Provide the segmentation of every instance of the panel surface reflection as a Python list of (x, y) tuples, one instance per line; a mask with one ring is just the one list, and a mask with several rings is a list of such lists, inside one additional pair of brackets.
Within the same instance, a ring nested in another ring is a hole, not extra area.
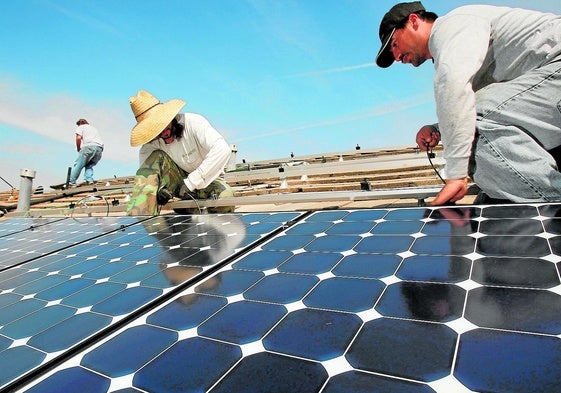
[(165, 301), (167, 295), (180, 285), (186, 285), (212, 268), (238, 253), (300, 215), (300, 213), (265, 213), (261, 214), (246, 214), (186, 216), (161, 216), (152, 218), (114, 217), (67, 219), (43, 223), (38, 227), (36, 221), (30, 219), (27, 225), (18, 220), (17, 227), (21, 229), (0, 238), (5, 254), (5, 269), (0, 272), (0, 386), (7, 386), (26, 374), (46, 365), (60, 354), (110, 331), (115, 324), (126, 319), (139, 310)]
[[(100, 341), (84, 349), (24, 387), (25, 392), (53, 392), (63, 386), (100, 391), (301, 392), (439, 392), (462, 391), (485, 392), (522, 392), (561, 391), (561, 286), (559, 271), (561, 256), (561, 204), (528, 205), (319, 211), (301, 217), (267, 240), (241, 253), (210, 274), (197, 276), (197, 271), (166, 271), (172, 268), (207, 269), (209, 258), (221, 258), (217, 245), (227, 241), (216, 231), (169, 220), (142, 223), (143, 237), (137, 232), (114, 243), (115, 247), (125, 243), (133, 251), (118, 256), (109, 248), (91, 261), (110, 254), (113, 262), (126, 264), (102, 280), (116, 294), (119, 286), (164, 291), (173, 283), (186, 282), (181, 291)], [(3, 308), (18, 302), (25, 306), (18, 319), (45, 309), (51, 300), (25, 296), (9, 290)], [(84, 302), (76, 293), (89, 289), (83, 280), (74, 284), (85, 287), (66, 297), (48, 317), (54, 320), (68, 319), (69, 310)], [(32, 346), (22, 346), (18, 357), (30, 363), (43, 361), (29, 352)], [(46, 280), (54, 269), (34, 267), (33, 280)], [(87, 265), (79, 278), (92, 279), (103, 266)], [(138, 262), (159, 267), (157, 273), (136, 267)], [(53, 259), (61, 271), (81, 271)], [(93, 291), (97, 307), (109, 299)], [(38, 333), (33, 338), (47, 348), (47, 340)], [(139, 247), (151, 249), (144, 259), (139, 257)], [(17, 284), (29, 294), (30, 287), (19, 280)], [(96, 312), (100, 317), (115, 318), (111, 313)], [(200, 236), (209, 234), (208, 242), (203, 247)], [(178, 243), (182, 251), (170, 256)], [(245, 224), (246, 234), (256, 227)], [(81, 258), (91, 254), (83, 248)], [(75, 254), (67, 253), (64, 258), (75, 258)], [(102, 318), (90, 323), (107, 323)], [(0, 314), (5, 321), (11, 314)]]

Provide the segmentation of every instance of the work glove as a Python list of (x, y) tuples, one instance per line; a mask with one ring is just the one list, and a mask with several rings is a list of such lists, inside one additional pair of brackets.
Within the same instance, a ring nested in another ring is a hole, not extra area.
[(167, 202), (173, 198), (173, 194), (167, 189), (165, 188), (161, 188), (157, 193), (157, 201), (159, 205), (165, 205)]

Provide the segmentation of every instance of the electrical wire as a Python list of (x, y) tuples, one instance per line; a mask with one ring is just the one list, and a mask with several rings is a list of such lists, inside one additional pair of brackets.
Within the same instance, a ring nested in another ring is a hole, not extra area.
[(106, 217), (110, 216), (109, 215), (109, 209), (110, 211), (109, 203), (105, 197), (106, 196), (96, 196), (92, 194), (85, 197), (81, 199), (77, 202), (75, 203), (71, 203), (69, 207), (71, 211), (70, 217), (72, 217), (77, 205), (80, 204), (87, 208), (88, 207), (87, 202), (91, 202), (97, 200), (101, 200), (105, 201), (107, 209), (106, 210)]
[(202, 209), (198, 203), (197, 199), (189, 192), (185, 193), (194, 201), (196, 205), (198, 210), (199, 210), (199, 214), (203, 214)]
[(110, 216), (109, 215), (109, 211), (110, 209), (108, 200), (104, 197), (106, 196), (101, 196), (101, 197), (106, 203), (107, 210), (106, 211), (106, 217)]
[(1, 176), (0, 175), (0, 179), (6, 183), (7, 185), (11, 187), (11, 189), (15, 189), (16, 188), (12, 185), (6, 180)]
[(442, 177), (436, 168), (431, 159), (435, 157), (435, 153), (433, 153), (432, 148), (429, 147), (427, 143), (427, 148), (426, 153), (427, 151), (427, 157), (432, 168), (443, 184), (446, 184), (446, 182)]

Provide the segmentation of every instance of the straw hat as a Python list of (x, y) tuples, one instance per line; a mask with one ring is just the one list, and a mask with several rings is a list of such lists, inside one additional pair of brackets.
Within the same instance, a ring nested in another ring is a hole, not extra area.
[(133, 147), (142, 145), (149, 142), (160, 134), (179, 112), (186, 103), (182, 100), (178, 99), (173, 99), (165, 103), (162, 103), (150, 93), (141, 89), (137, 95), (129, 99), (130, 104), (137, 123), (131, 131), (130, 139), (130, 143)]

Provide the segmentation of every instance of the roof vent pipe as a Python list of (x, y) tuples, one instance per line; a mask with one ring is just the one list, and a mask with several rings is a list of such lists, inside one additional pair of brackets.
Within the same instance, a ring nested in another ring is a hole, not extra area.
[(34, 170), (26, 169), (21, 169), (20, 172), (20, 178), (21, 176), (18, 203), (16, 211), (19, 212), (25, 212), (29, 210), (31, 197), (32, 183), (36, 173)]

